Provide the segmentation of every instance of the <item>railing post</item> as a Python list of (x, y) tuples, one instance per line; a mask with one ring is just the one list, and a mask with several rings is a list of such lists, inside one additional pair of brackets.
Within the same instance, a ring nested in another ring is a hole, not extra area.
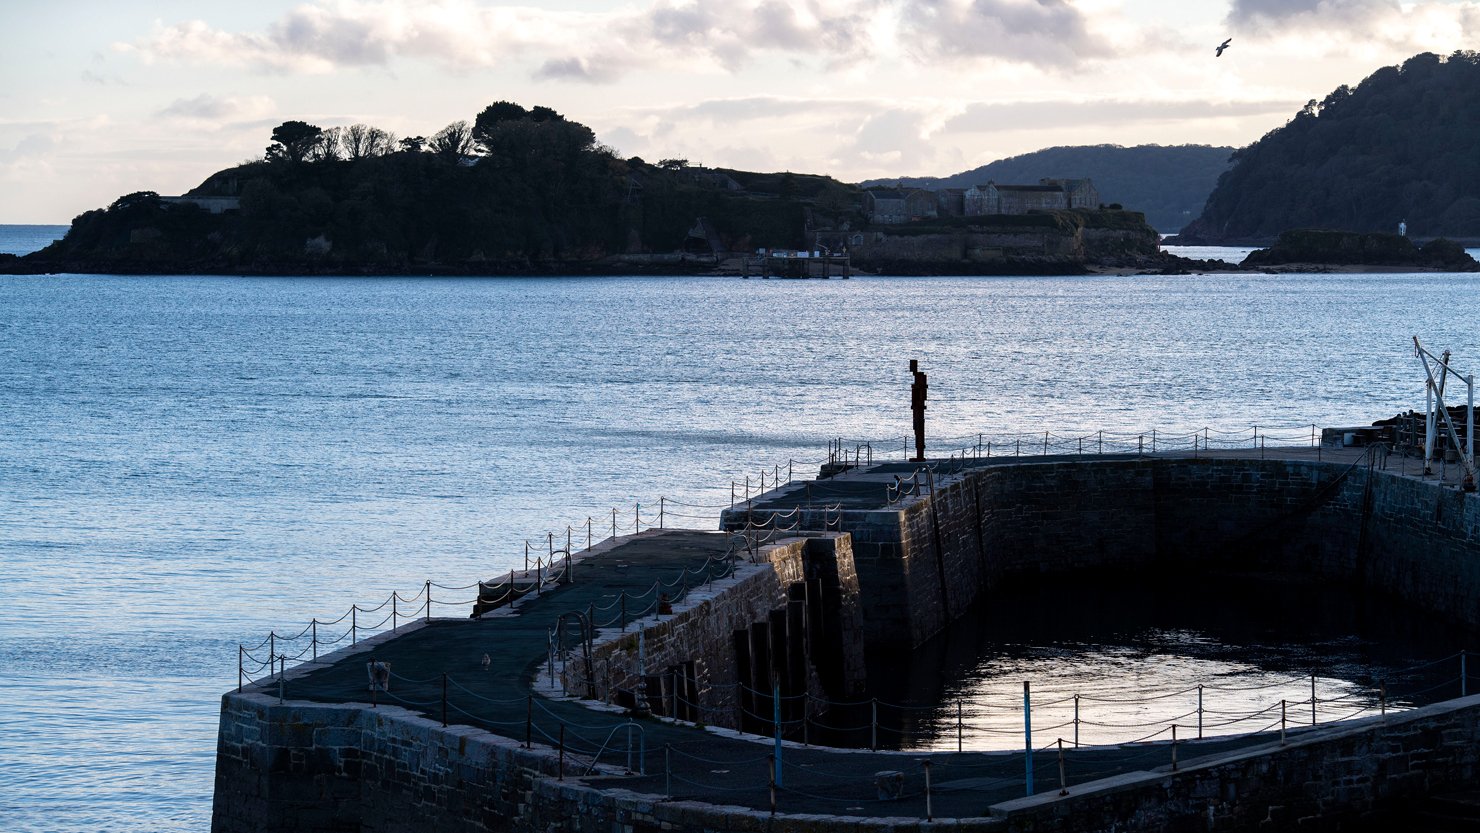
[(244, 646), (239, 642), (238, 684), (237, 693), (241, 693), (244, 685)]
[(931, 779), (931, 763), (928, 758), (922, 762), (924, 773), (926, 817), (928, 821), (933, 821), (932, 788)]
[(1061, 788), (1059, 796), (1068, 796), (1065, 762), (1063, 750), (1063, 742), (1062, 738), (1057, 738), (1057, 750), (1058, 764)]
[(665, 528), (666, 496), (660, 496), (660, 503), (659, 522), (658, 526), (660, 530)]
[(781, 701), (779, 689), (779, 683), (773, 683), (773, 705), (774, 759), (776, 766), (776, 770), (774, 778), (775, 784), (779, 787), (783, 785), (784, 774), (781, 767), (783, 749), (781, 723)]
[(318, 644), (317, 633), (317, 619), (311, 619), (312, 634), (311, 638), (312, 650), (313, 651), (312, 656), (315, 661), (317, 660), (317, 648)]
[(964, 733), (963, 710), (962, 701), (958, 698), (957, 704), (958, 742), (958, 753), (963, 752), (964, 738)]
[(589, 551), (593, 545), (593, 522), (592, 517), (588, 516), (587, 526), (588, 538), (586, 549)]
[(272, 673), (272, 665), (275, 661), (276, 657), (275, 642), (275, 632), (270, 630), (269, 639), (269, 677)]
[(614, 506), (612, 510), (612, 536), (613, 538), (617, 537), (617, 510)]
[(1380, 716), (1385, 719), (1386, 707), (1386, 691), (1385, 680), (1379, 682), (1380, 710)]
[(1312, 726), (1317, 725), (1317, 715), (1316, 680), (1316, 675), (1312, 672), (1311, 679), (1311, 706)]
[(398, 593), (393, 590), (392, 602), (392, 631), (396, 630), (398, 626), (398, 611), (397, 609)]
[(1204, 703), (1204, 686), (1200, 683), (1197, 688), (1198, 692), (1198, 697), (1197, 714), (1198, 718), (1197, 737), (1200, 741), (1203, 737)]
[(429, 623), (431, 619), (431, 612), (432, 598), (430, 592), (431, 584), (430, 580), (426, 580), (425, 585), (425, 621)]
[(778, 777), (777, 762), (774, 755), (768, 756), (770, 768), (769, 791), (770, 814), (775, 816), (777, 803), (776, 798), (777, 779)]
[(1079, 714), (1080, 702), (1080, 695), (1075, 694), (1073, 699), (1074, 705), (1073, 728), (1073, 744), (1076, 749), (1079, 745), (1080, 712)]
[(1280, 740), (1281, 747), (1286, 744), (1286, 713), (1287, 701), (1283, 698), (1281, 701)]
[(640, 503), (635, 503), (634, 508), (634, 534), (641, 532), (640, 525), (641, 521), (640, 514)]
[(1033, 781), (1034, 768), (1033, 763), (1033, 751), (1031, 731), (1031, 710), (1030, 683), (1026, 679), (1023, 683), (1025, 746), (1025, 783), (1026, 795), (1030, 797), (1034, 794)]
[(357, 643), (357, 605), (352, 605), (351, 614), (351, 628), (352, 646)]
[(1177, 754), (1177, 746), (1178, 742), (1177, 733), (1177, 724), (1172, 724), (1172, 733), (1171, 754), (1172, 758), (1171, 765), (1173, 771), (1176, 771), (1178, 767)]

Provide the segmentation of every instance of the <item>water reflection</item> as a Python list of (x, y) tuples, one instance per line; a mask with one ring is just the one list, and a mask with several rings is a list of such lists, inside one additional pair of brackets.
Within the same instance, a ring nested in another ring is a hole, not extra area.
[(1280, 729), (1282, 717), (1289, 728), (1359, 717), (1460, 695), (1460, 652), (1471, 636), (1395, 599), (1350, 587), (1257, 575), (1219, 573), (1160, 580), (1149, 575), (1097, 577), (998, 589), (942, 634), (912, 653), (876, 653), (870, 657), (870, 688), (880, 703), (832, 710), (821, 722), (836, 729), (827, 740), (848, 745), (940, 749), (1021, 749), (1024, 744), (1024, 681), (1029, 683), (1034, 746), (1041, 747), (1063, 737), (1065, 744), (1108, 744), (1170, 739), (1174, 724), (1180, 740)]

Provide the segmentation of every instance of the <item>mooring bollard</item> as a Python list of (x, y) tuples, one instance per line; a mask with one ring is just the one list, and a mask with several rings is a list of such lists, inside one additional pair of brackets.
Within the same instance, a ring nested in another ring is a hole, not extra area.
[(1030, 797), (1034, 794), (1033, 781), (1033, 753), (1031, 727), (1031, 713), (1030, 682), (1025, 680), (1023, 684), (1024, 707), (1025, 753), (1025, 781), (1026, 795)]

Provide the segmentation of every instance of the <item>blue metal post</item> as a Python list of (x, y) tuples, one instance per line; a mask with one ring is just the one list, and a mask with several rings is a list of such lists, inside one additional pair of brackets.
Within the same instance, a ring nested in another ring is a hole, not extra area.
[(1031, 737), (1031, 713), (1030, 684), (1028, 680), (1023, 682), (1025, 720), (1025, 777), (1026, 795), (1031, 797), (1034, 793), (1033, 778), (1033, 749)]

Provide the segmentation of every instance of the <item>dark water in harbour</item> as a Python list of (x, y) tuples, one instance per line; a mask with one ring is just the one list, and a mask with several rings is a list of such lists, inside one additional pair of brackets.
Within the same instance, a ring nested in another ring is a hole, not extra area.
[[(1254, 276), (1125, 278), (863, 279), (807, 282), (706, 279), (257, 279), (202, 277), (0, 276), (0, 670), (0, 827), (33, 831), (203, 831), (208, 825), (218, 696), (235, 683), (237, 645), (403, 591), (413, 594), (427, 578), (460, 585), (521, 563), (524, 544), (620, 508), (624, 524), (637, 500), (648, 518), (660, 495), (697, 505), (672, 509), (667, 522), (710, 527), (734, 480), (780, 465), (816, 466), (830, 437), (877, 440), (880, 451), (899, 447), (909, 427), (907, 359), (918, 356), (931, 376), (930, 430), (943, 451), (980, 433), (1228, 429), (1277, 426), (1300, 442), (1311, 425), (1359, 423), (1422, 403), (1422, 378), (1407, 342), (1412, 333), (1455, 351), (1457, 365), (1480, 359), (1478, 279), (1458, 275)], [(1073, 669), (1044, 667), (1044, 691)], [(14, 232), (0, 228), (0, 250), (20, 248)]]
[[(1477, 637), (1373, 589), (1271, 576), (1219, 573), (1175, 575), (1119, 571), (1005, 588), (985, 598), (948, 629), (914, 652), (871, 656), (870, 688), (880, 700), (894, 705), (880, 709), (881, 743), (904, 748), (956, 749), (959, 735), (965, 748), (1021, 749), (1024, 737), (1023, 682), (1029, 682), (1037, 747), (1061, 737), (1073, 743), (1074, 695), (1080, 695), (1079, 741), (1085, 745), (1168, 739), (1174, 722), (1183, 741), (1197, 736), (1198, 686), (1203, 686), (1203, 729), (1206, 737), (1253, 732), (1278, 724), (1281, 700), (1287, 700), (1290, 727), (1311, 724), (1311, 677), (1315, 676), (1316, 718), (1321, 722), (1379, 713), (1384, 695), (1391, 710), (1460, 695), (1460, 651)], [(863, 727), (872, 717), (858, 710), (838, 714), (834, 722)], [(851, 741), (865, 746), (870, 740), (860, 727)], [(1466, 668), (1472, 692), (1479, 681), (1474, 668)]]

